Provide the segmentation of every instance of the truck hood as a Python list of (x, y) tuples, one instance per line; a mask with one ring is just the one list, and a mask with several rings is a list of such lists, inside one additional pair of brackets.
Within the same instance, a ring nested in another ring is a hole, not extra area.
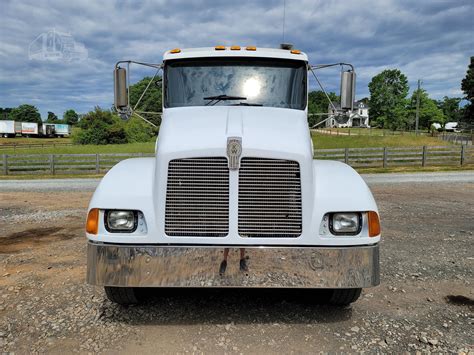
[(257, 156), (280, 157), (298, 156), (312, 154), (306, 115), (305, 111), (281, 108), (234, 106), (219, 106), (207, 107), (188, 107), (165, 109), (163, 115), (157, 147), (157, 155), (170, 155), (178, 157), (191, 157), (215, 155), (226, 156), (227, 137), (242, 137), (242, 156)]

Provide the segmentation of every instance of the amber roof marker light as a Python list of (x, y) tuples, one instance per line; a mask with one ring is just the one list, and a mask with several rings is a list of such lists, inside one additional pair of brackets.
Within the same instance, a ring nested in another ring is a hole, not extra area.
[(217, 46), (215, 46), (215, 50), (224, 50), (227, 48), (225, 46), (219, 45)]
[(241, 47), (239, 46), (231, 46), (230, 49), (233, 50), (241, 50)]
[(294, 49), (290, 51), (290, 53), (295, 54), (301, 54), (301, 51), (296, 49)]
[(246, 49), (248, 51), (256, 51), (256, 46), (247, 46)]
[(176, 54), (181, 52), (181, 49), (177, 48), (173, 49), (172, 48), (169, 52), (172, 54)]

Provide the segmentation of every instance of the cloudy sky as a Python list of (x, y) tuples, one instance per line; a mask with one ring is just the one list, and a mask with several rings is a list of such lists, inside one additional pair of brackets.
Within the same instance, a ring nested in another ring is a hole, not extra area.
[[(249, 1), (200, 0), (194, 1), (128, 1), (0, 0), (0, 107), (13, 107), (23, 103), (36, 104), (45, 119), (47, 111), (53, 111), (61, 117), (65, 110), (72, 108), (81, 113), (89, 111), (96, 105), (109, 108), (113, 101), (112, 70), (115, 62), (123, 58), (160, 63), (163, 51), (173, 48), (212, 46), (219, 44), (256, 45), (260, 47), (277, 47), (282, 41), (283, 0)], [(374, 75), (388, 68), (398, 68), (408, 76), (411, 89), (415, 87), (417, 79), (422, 79), (424, 87), (434, 99), (446, 96), (461, 96), (460, 82), (465, 75), (470, 56), (474, 56), (474, 1), (402, 0), (370, 0), (354, 1), (306, 0), (300, 1), (286, 0), (286, 41), (306, 52), (313, 64), (345, 61), (353, 63), (358, 74), (357, 98), (368, 96), (368, 83)], [(75, 60), (70, 60), (63, 54), (54, 60), (40, 59), (41, 35), (53, 30), (71, 35), (65, 38), (76, 46)], [(322, 81), (329, 90), (337, 91), (339, 78), (336, 70), (321, 73)]]

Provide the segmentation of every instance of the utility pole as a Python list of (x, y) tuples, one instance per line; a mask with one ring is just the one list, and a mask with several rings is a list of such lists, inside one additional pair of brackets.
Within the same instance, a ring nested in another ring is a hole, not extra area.
[(420, 96), (420, 89), (421, 81), (422, 80), (418, 79), (418, 83), (416, 107), (416, 115), (415, 130), (415, 134), (418, 135), (419, 123), (419, 114)]

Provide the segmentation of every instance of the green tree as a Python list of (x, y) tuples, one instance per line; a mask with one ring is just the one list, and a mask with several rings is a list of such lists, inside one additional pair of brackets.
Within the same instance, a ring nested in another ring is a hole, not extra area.
[(406, 98), (408, 94), (409, 88), (407, 77), (396, 68), (391, 70), (385, 70), (373, 77), (369, 84), (370, 98), (369, 102), (370, 110), (370, 115), (372, 124), (381, 127), (393, 129), (393, 130), (406, 128), (408, 122), (408, 118), (406, 110)]
[(65, 111), (63, 115), (63, 121), (67, 124), (71, 125), (75, 125), (78, 123), (79, 117), (77, 113), (72, 109), (68, 109), (70, 110)]
[(470, 59), (470, 63), (465, 77), (461, 83), (461, 88), (465, 96), (464, 98), (470, 102), (464, 108), (464, 114), (461, 120), (466, 124), (470, 126), (474, 126), (474, 55)]
[(370, 105), (369, 104), (370, 99), (367, 97), (365, 97), (359, 100), (358, 101), (362, 102), (366, 105)]
[(111, 112), (106, 110), (102, 110), (100, 107), (96, 107), (94, 110), (86, 114), (81, 120), (79, 124), (81, 131), (73, 137), (75, 142), (81, 144), (93, 144), (97, 145), (112, 144), (118, 144), (127, 143), (127, 138), (124, 126), (124, 122), (117, 116)]
[[(136, 109), (137, 111), (148, 112), (162, 112), (162, 100), (161, 77), (157, 76), (151, 84), (138, 105)], [(147, 76), (138, 82), (130, 86), (129, 90), (130, 92), (130, 105), (133, 109), (152, 78)], [(161, 122), (161, 116), (156, 114), (140, 114), (145, 118), (158, 126)]]
[(55, 113), (53, 112), (48, 111), (48, 114), (46, 122), (49, 123), (58, 123), (59, 119)]
[[(330, 104), (326, 96), (323, 91), (318, 90), (309, 92), (308, 97), (308, 113), (310, 114), (308, 118), (308, 123), (310, 127), (314, 126), (317, 123), (327, 118), (327, 115), (321, 115), (328, 113)], [(329, 92), (328, 95), (333, 103), (336, 104), (339, 102), (339, 96), (333, 92)]]
[[(428, 93), (423, 89), (419, 89), (419, 127), (422, 128), (429, 129), (434, 122), (443, 124), (445, 120), (442, 110), (438, 108), (436, 101), (429, 98)], [(412, 95), (409, 106), (408, 110), (409, 110), (410, 123), (411, 127), (406, 127), (413, 129), (415, 121), (418, 90), (415, 90)]]
[(0, 120), (10, 120), (9, 115), (12, 110), (12, 108), (1, 108), (0, 106)]
[(9, 119), (22, 122), (32, 122), (40, 124), (42, 123), (41, 116), (38, 110), (35, 106), (26, 104), (24, 104), (12, 109), (9, 116)]
[[(444, 95), (443, 100), (437, 100), (437, 107), (442, 110), (444, 116), (445, 122), (459, 122), (462, 117), (462, 111), (460, 107), (461, 98), (454, 97), (452, 98), (445, 96)], [(444, 122), (439, 122), (442, 123)]]

